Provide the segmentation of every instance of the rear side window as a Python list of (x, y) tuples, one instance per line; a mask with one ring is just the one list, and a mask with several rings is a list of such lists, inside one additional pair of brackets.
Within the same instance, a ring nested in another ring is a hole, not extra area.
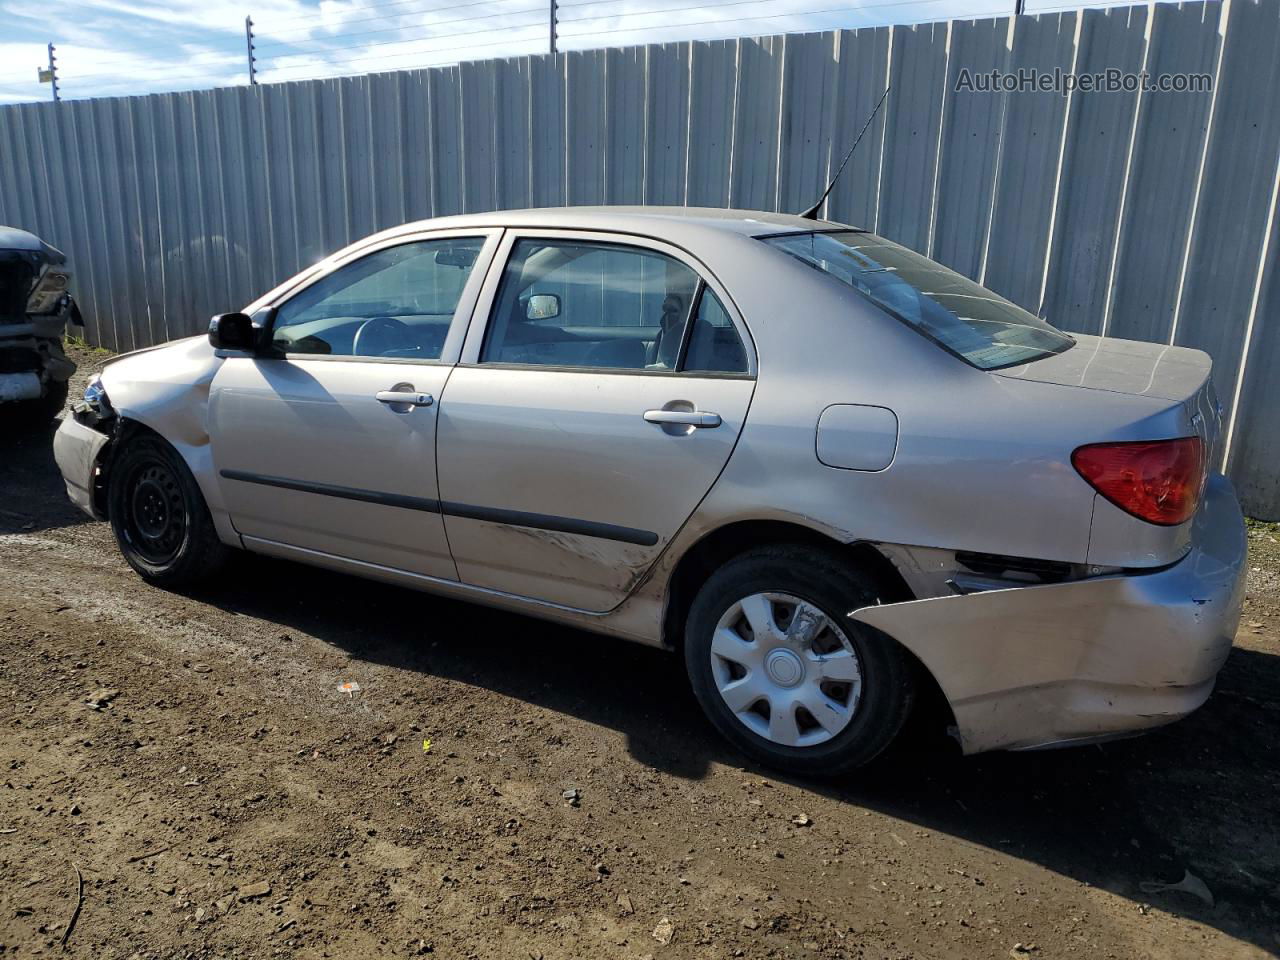
[(716, 295), (708, 288), (704, 287), (690, 337), (683, 370), (693, 372), (748, 373), (747, 354), (741, 339), (729, 315)]
[(722, 305), (692, 268), (669, 256), (646, 248), (588, 241), (518, 239), (504, 271), (479, 362), (592, 369), (619, 369), (643, 372), (748, 372), (746, 353), (734, 325)]
[(845, 283), (906, 324), (979, 369), (990, 370), (1023, 364), (1065, 351), (1076, 342), (1037, 317), (965, 277), (903, 247), (870, 233), (854, 231), (831, 232), (790, 234), (764, 238), (764, 242)]

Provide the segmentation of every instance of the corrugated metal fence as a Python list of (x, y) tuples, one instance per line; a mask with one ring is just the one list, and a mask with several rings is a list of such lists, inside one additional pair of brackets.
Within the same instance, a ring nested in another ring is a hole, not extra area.
[[(235, 308), (330, 251), (375, 230), (408, 220), (492, 208), (573, 204), (684, 204), (798, 210), (810, 205), (889, 81), (893, 91), (831, 198), (831, 218), (864, 225), (958, 269), (1066, 329), (1196, 346), (1211, 352), (1231, 428), (1230, 468), (1252, 513), (1280, 518), (1280, 228), (1280, 2), (1228, 0), (711, 42), (676, 43), (471, 63), (453, 67), (255, 87), (0, 108), (0, 221), (35, 231), (71, 255), (91, 341), (120, 351), (200, 331), (211, 313)], [(1212, 93), (984, 93), (956, 87), (961, 74), (1025, 68), (1083, 74), (1112, 68), (1152, 74), (1211, 73)]]

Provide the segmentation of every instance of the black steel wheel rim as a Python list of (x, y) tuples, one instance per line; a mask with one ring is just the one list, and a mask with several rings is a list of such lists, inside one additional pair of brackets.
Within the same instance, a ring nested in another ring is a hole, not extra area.
[(184, 541), (187, 527), (187, 511), (179, 479), (170, 465), (158, 458), (150, 458), (134, 467), (127, 479), (124, 532), (129, 543), (138, 554), (149, 563), (160, 565), (175, 559)]

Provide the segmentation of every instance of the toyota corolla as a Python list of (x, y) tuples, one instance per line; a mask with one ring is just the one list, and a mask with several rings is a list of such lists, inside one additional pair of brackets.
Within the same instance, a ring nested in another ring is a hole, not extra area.
[(1067, 334), (956, 273), (866, 230), (801, 217), (741, 211), (661, 208), (579, 208), (466, 215), (410, 224), (361, 240), (211, 325), (209, 333), (110, 361), (55, 437), (55, 452), (71, 498), (94, 517), (109, 519), (125, 559), (144, 579), (168, 588), (206, 579), (239, 548), (470, 600), (680, 652), (709, 721), (745, 754), (796, 773), (827, 776), (857, 768), (885, 749), (923, 696), (942, 694), (965, 752), (1060, 745), (1125, 735), (1176, 720), (1202, 705), (1229, 650), (1240, 610), (1245, 540), (1240, 508), (1219, 464), (1220, 415), (1206, 354), (1187, 348)]

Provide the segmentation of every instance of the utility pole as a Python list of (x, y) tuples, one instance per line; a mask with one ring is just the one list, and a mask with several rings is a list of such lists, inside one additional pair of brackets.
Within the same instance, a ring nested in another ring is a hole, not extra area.
[(254, 53), (253, 20), (247, 15), (245, 19), (245, 29), (248, 69), (249, 81), (250, 85), (256, 85), (256, 59)]
[(555, 57), (557, 53), (557, 0), (549, 0), (549, 30), (550, 54)]
[(1020, 16), (1024, 14), (1025, 10), (1025, 0), (1015, 0), (1015, 16)]
[(56, 68), (55, 46), (52, 42), (47, 45), (48, 60), (47, 68), (38, 68), (38, 82), (43, 83), (50, 83), (52, 88), (52, 98), (54, 102), (59, 102), (60, 96)]

